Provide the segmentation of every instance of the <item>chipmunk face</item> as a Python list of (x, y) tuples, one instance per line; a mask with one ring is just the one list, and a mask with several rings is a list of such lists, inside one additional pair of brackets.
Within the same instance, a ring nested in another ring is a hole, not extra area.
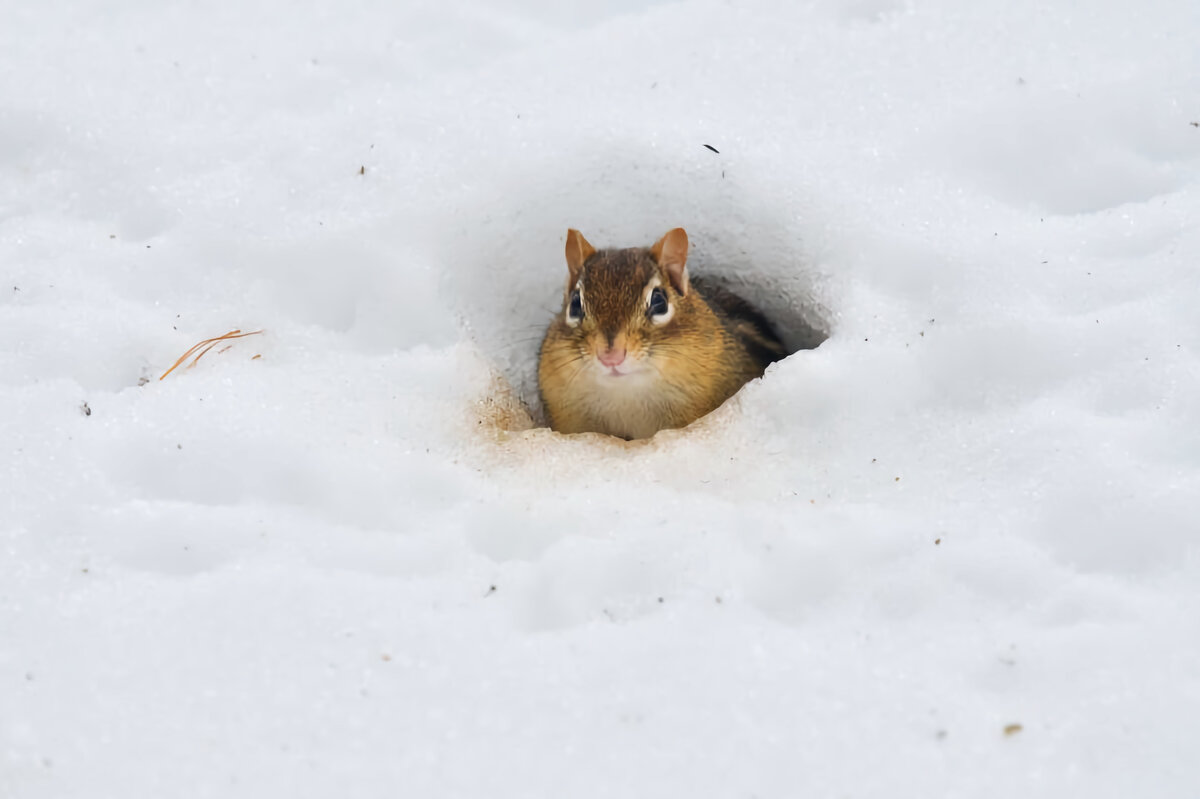
[(685, 232), (677, 227), (649, 248), (596, 251), (577, 230), (568, 230), (566, 246), (568, 273), (561, 310), (553, 319), (542, 342), (538, 366), (539, 393), (551, 428), (562, 433), (602, 433), (627, 439), (647, 438), (664, 429), (684, 427), (719, 406), (749, 380), (762, 375), (770, 354), (782, 349), (768, 325), (744, 300), (714, 287), (691, 286), (686, 268), (688, 241)]
[(683, 229), (674, 229), (651, 248), (596, 251), (577, 230), (568, 230), (567, 244), (568, 279), (561, 318), (580, 377), (590, 378), (603, 386), (628, 385), (658, 376), (676, 317), (689, 303), (686, 268), (687, 238)]

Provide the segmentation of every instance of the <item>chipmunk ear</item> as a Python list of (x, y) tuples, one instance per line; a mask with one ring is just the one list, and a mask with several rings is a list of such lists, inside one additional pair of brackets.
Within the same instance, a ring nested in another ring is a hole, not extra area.
[(686, 269), (686, 263), (688, 252), (688, 237), (683, 228), (676, 228), (671, 230), (652, 246), (651, 252), (657, 262), (665, 269), (672, 284), (679, 294), (686, 296), (689, 286), (689, 281)]
[(565, 254), (569, 272), (569, 287), (574, 285), (578, 280), (580, 272), (584, 263), (596, 250), (577, 229), (568, 229), (565, 250)]

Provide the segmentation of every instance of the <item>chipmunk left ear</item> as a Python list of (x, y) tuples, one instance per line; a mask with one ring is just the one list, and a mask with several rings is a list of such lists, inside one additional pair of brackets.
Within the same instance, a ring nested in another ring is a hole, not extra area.
[(568, 228), (565, 250), (565, 254), (569, 272), (568, 283), (568, 291), (578, 281), (583, 264), (596, 250), (583, 236), (578, 230)]
[(651, 252), (656, 261), (665, 269), (672, 284), (679, 294), (686, 296), (689, 286), (689, 282), (686, 266), (688, 251), (688, 237), (683, 228), (676, 228), (671, 230), (652, 246)]

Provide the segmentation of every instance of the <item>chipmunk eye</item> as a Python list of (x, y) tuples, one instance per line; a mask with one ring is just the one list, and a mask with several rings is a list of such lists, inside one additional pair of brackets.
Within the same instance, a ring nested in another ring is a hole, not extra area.
[(577, 321), (583, 318), (583, 312), (580, 292), (577, 290), (571, 293), (568, 309), (568, 318)]
[(668, 313), (668, 303), (666, 293), (662, 288), (656, 287), (651, 293), (647, 312), (650, 317), (659, 316)]

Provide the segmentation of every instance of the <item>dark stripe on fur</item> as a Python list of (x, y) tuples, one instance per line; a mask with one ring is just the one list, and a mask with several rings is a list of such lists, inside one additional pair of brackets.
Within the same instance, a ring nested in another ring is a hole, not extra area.
[(741, 343), (749, 355), (764, 369), (768, 365), (785, 357), (787, 352), (779, 337), (766, 317), (746, 300), (730, 291), (700, 278), (692, 278), (690, 284), (701, 296), (717, 316), (725, 329)]

